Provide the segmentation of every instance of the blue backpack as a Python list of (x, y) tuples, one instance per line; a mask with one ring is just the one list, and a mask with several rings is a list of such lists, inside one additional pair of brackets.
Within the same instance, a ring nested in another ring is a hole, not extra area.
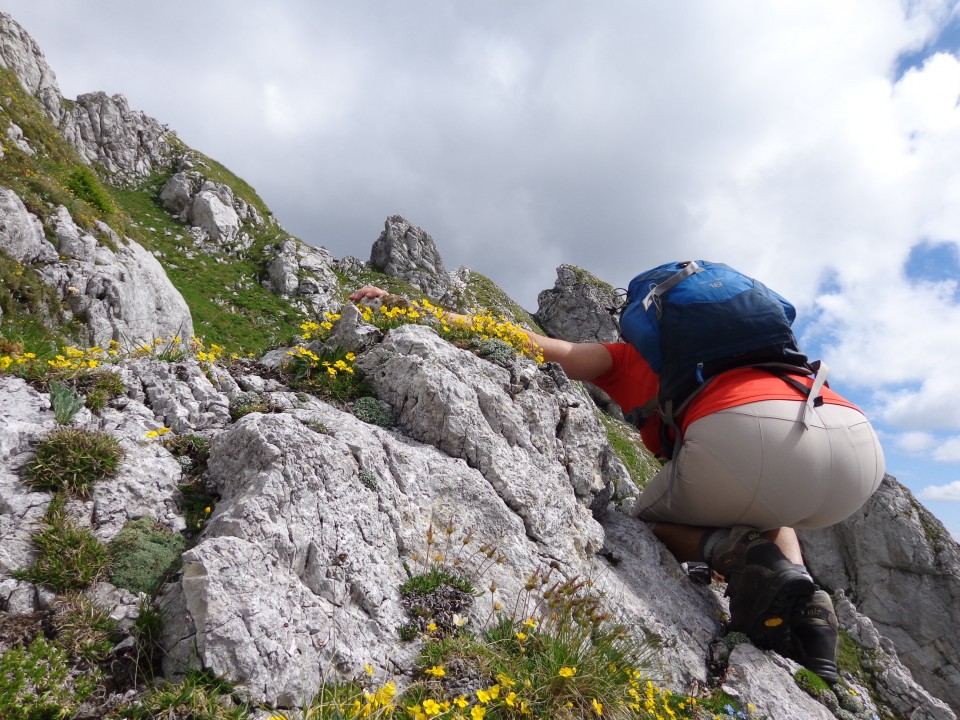
[(627, 300), (620, 318), (620, 332), (641, 354), (659, 377), (659, 391), (655, 406), (644, 408), (643, 415), (650, 415), (656, 409), (666, 424), (673, 426), (675, 419), (704, 384), (720, 373), (739, 367), (762, 366), (776, 373), (810, 374), (813, 368), (798, 347), (791, 326), (797, 311), (788, 301), (759, 282), (740, 273), (724, 264), (698, 260), (665, 264), (636, 276), (629, 284)]

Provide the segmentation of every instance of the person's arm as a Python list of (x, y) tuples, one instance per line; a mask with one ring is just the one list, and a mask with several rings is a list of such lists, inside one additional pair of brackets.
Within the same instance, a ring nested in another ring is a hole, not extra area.
[[(612, 358), (609, 352), (601, 343), (575, 343), (559, 339), (546, 337), (525, 329), (532, 342), (537, 344), (542, 349), (545, 362), (558, 362), (570, 379), (589, 381), (607, 372), (612, 366)], [(371, 285), (366, 285), (350, 294), (349, 299), (354, 302), (364, 299), (374, 299), (388, 294), (385, 290)], [(445, 310), (446, 315), (454, 320), (467, 317)]]

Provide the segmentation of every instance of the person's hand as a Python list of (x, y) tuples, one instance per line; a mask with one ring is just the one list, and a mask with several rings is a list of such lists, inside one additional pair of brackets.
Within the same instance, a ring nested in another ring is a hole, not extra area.
[(372, 285), (366, 285), (349, 294), (349, 301), (356, 302), (365, 299), (375, 299), (388, 294), (388, 292), (382, 289)]

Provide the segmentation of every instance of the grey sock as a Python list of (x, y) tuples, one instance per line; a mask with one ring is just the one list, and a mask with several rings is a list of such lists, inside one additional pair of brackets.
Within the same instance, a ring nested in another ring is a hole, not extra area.
[(706, 531), (700, 541), (700, 549), (701, 555), (706, 563), (713, 569), (713, 557), (716, 551), (729, 537), (731, 530), (730, 528), (718, 528), (712, 531)]

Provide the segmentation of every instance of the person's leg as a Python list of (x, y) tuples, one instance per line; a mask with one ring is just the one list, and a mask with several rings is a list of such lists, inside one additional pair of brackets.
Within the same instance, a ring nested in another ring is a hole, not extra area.
[[(680, 562), (706, 561), (701, 552), (705, 534), (726, 529), (686, 525), (676, 523), (658, 522), (653, 526), (653, 532)], [(778, 528), (764, 533), (767, 538), (774, 542), (787, 559), (798, 566), (803, 564), (802, 553), (796, 533), (790, 528)]]

